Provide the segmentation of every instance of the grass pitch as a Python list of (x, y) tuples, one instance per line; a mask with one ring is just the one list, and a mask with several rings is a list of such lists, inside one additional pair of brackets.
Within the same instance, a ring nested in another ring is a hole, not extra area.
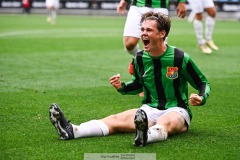
[[(149, 145), (140, 148), (132, 146), (134, 134), (117, 134), (105, 137), (84, 138), (75, 140), (65, 141), (59, 140), (56, 132), (49, 120), (48, 113), (49, 105), (53, 102), (58, 103), (72, 123), (77, 124), (93, 119), (99, 119), (109, 115), (140, 106), (142, 100), (137, 96), (121, 96), (109, 83), (109, 77), (120, 72), (123, 81), (127, 81), (131, 78), (127, 70), (131, 57), (123, 50), (122, 35), (125, 17), (59, 16), (56, 25), (47, 24), (45, 16), (37, 15), (24, 16), (20, 15), (0, 15), (0, 142), (0, 159), (83, 159), (85, 153), (156, 153), (158, 159), (197, 159), (201, 160), (210, 159), (222, 160), (229, 159), (240, 159), (240, 120), (239, 97), (240, 83), (239, 58), (240, 50), (239, 39), (240, 35), (239, 22), (229, 21), (217, 21), (214, 36), (214, 40), (221, 50), (210, 55), (202, 54), (196, 46), (196, 40), (192, 25), (185, 20), (172, 19), (172, 27), (169, 37), (169, 44), (177, 46), (189, 54), (206, 75), (211, 84), (212, 92), (205, 106), (201, 107), (191, 107), (193, 114), (193, 118), (190, 129), (187, 133), (171, 137), (166, 141)], [(191, 87), (189, 92), (195, 92)]]

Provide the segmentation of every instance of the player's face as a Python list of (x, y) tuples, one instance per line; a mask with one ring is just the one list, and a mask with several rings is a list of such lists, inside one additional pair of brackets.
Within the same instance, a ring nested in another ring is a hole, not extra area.
[(144, 50), (148, 52), (152, 52), (156, 50), (156, 49), (163, 41), (163, 39), (161, 37), (161, 32), (158, 31), (157, 26), (157, 22), (154, 20), (147, 20), (142, 23), (141, 32), (141, 38), (143, 45)]

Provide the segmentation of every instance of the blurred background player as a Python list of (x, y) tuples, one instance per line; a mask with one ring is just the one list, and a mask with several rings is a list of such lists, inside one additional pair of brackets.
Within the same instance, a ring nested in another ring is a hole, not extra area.
[[(208, 54), (212, 53), (212, 50), (219, 50), (219, 49), (215, 44), (212, 39), (212, 35), (214, 30), (215, 24), (216, 10), (214, 5), (213, 0), (188, 0), (188, 1), (190, 4), (192, 11), (193, 14), (195, 14), (195, 17), (193, 23), (194, 28), (198, 43), (198, 46), (202, 52)], [(203, 36), (204, 31), (203, 24), (203, 14), (205, 10), (207, 13), (206, 19), (205, 22), (205, 37)]]
[(59, 0), (46, 0), (46, 6), (48, 14), (47, 21), (48, 22), (52, 24), (55, 24), (56, 23), (57, 13), (57, 12), (59, 8)]
[[(125, 24), (123, 36), (123, 42), (125, 50), (130, 54), (134, 56), (135, 56), (138, 51), (140, 51), (138, 42), (139, 42), (141, 30), (140, 21), (143, 14), (148, 12), (150, 11), (164, 13), (162, 14), (168, 15), (168, 12), (169, 0), (150, 0), (152, 1), (144, 0), (134, 0), (131, 2), (131, 0), (121, 0), (117, 8), (117, 13), (123, 15), (127, 13), (127, 8), (130, 3), (131, 3), (131, 4), (127, 17)], [(178, 5), (176, 9), (176, 13), (178, 17), (183, 18), (185, 17), (186, 13), (186, 8), (185, 4), (186, 0), (178, 0)], [(131, 76), (133, 73), (133, 64), (132, 60), (130, 64), (128, 69)], [(139, 94), (139, 96), (143, 97), (143, 92)]]
[(30, 9), (31, 7), (30, 0), (22, 0), (23, 13), (26, 14), (30, 14)]

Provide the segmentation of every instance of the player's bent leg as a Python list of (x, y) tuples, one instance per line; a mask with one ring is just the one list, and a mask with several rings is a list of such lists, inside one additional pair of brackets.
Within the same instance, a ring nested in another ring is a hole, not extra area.
[(127, 52), (132, 55), (135, 56), (138, 51), (140, 51), (138, 43), (139, 42), (139, 38), (135, 37), (128, 36), (124, 36), (124, 46)]
[(213, 32), (215, 27), (215, 22), (216, 12), (217, 14), (215, 7), (210, 7), (205, 9), (207, 13), (208, 14), (206, 18), (205, 29), (206, 45), (210, 48), (216, 51), (219, 50), (218, 45), (217, 47), (212, 39)]
[(215, 8), (208, 8), (206, 11), (208, 12), (208, 16), (206, 18), (205, 29), (206, 45), (210, 48), (216, 51), (220, 49), (219, 48), (214, 42), (212, 39), (213, 31), (214, 33), (215, 24), (215, 20), (216, 12)]
[[(134, 56), (140, 51), (138, 42), (139, 40), (139, 38), (135, 37), (128, 36), (124, 36), (124, 46), (126, 51), (130, 54)], [(131, 76), (134, 72), (134, 68), (133, 61), (131, 61), (128, 68), (129, 73)]]
[(49, 110), (49, 117), (51, 122), (54, 126), (58, 133), (60, 137), (60, 139), (73, 139), (74, 137), (72, 124), (70, 123), (69, 122), (64, 115), (64, 114), (60, 108), (56, 103), (52, 103)]
[[(188, 128), (188, 124), (186, 123), (185, 116), (188, 122), (190, 119), (188, 113), (184, 113), (184, 117), (180, 112), (182, 111), (171, 111), (166, 114), (159, 117), (157, 121), (156, 125), (153, 126), (149, 128), (148, 135), (148, 139), (147, 143), (151, 143), (156, 142), (163, 141), (167, 139), (168, 135), (172, 135), (184, 132), (186, 132)], [(188, 123), (190, 123), (189, 121)]]
[(216, 12), (217, 14), (215, 7), (209, 7), (211, 8), (207, 8), (205, 9), (208, 15), (211, 17), (215, 18), (216, 16)]
[(190, 119), (188, 113), (187, 113), (183, 115), (180, 110), (180, 112), (176, 111), (173, 110), (164, 115), (160, 116), (157, 121), (157, 125), (159, 125), (163, 126), (166, 130), (169, 136), (170, 135), (174, 135), (179, 133), (186, 132), (188, 128), (189, 122), (190, 124)]
[(211, 54), (212, 52), (212, 50), (205, 44), (205, 40), (203, 36), (203, 30), (202, 17), (202, 13), (198, 13), (197, 15), (196, 13), (195, 19), (193, 23), (194, 28), (196, 37), (198, 42), (198, 46), (201, 51), (206, 54)]

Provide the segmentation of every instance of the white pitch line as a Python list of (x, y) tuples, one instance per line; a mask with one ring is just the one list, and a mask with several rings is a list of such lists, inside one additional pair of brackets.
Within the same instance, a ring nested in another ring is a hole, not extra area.
[(91, 37), (91, 35), (94, 36), (94, 35), (99, 36), (103, 36), (116, 35), (121, 34), (121, 30), (117, 29), (111, 30), (113, 29), (97, 29), (93, 28), (92, 30), (90, 29), (71, 29), (67, 30), (67, 31), (62, 29), (52, 30), (27, 30), (7, 32), (0, 32), (0, 38), (3, 37), (17, 36), (26, 35), (39, 35), (44, 34), (48, 35), (53, 34), (57, 34), (59, 37), (59, 33), (61, 35), (69, 35), (69, 33), (72, 34), (77, 35), (77, 33), (82, 34), (79, 36), (83, 35), (87, 35)]

